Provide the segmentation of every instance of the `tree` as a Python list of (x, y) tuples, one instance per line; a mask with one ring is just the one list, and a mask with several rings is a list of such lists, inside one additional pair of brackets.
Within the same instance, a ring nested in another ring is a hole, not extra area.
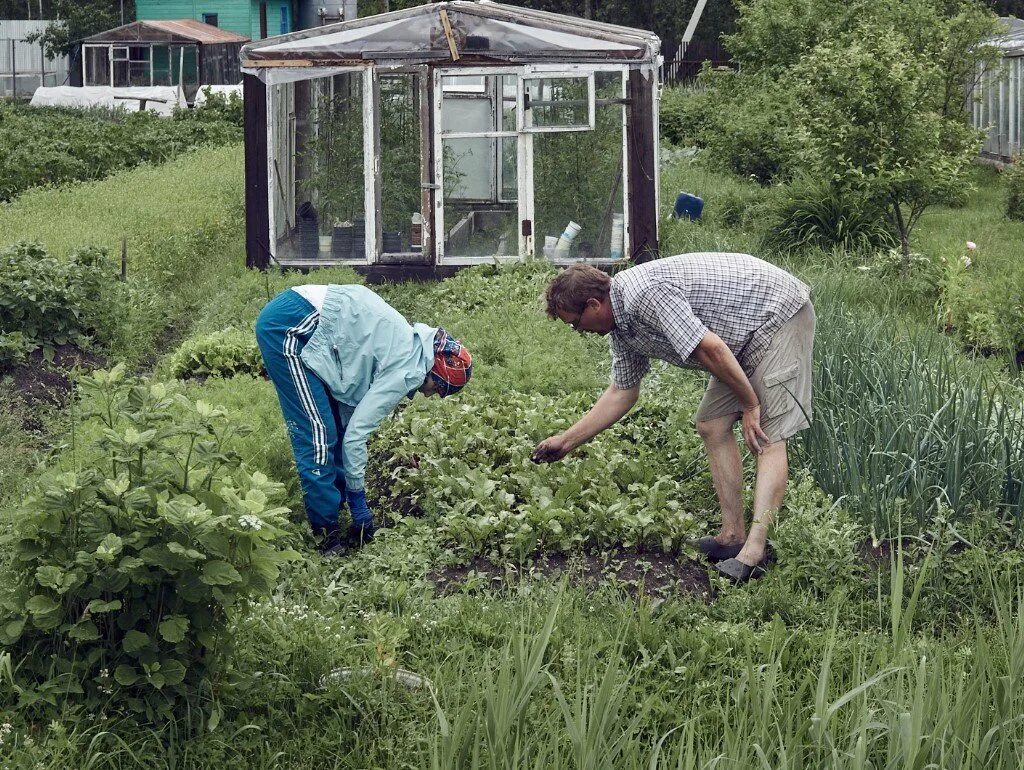
[(819, 44), (790, 71), (798, 108), (797, 118), (805, 168), (843, 192), (856, 194), (882, 206), (901, 244), (905, 267), (910, 263), (910, 233), (922, 214), (930, 205), (956, 199), (969, 185), (969, 169), (979, 147), (979, 135), (955, 114), (944, 114), (943, 92), (945, 79), (941, 61), (927, 60), (916, 51), (910, 37), (898, 31), (874, 29), (854, 42)]
[(969, 127), (965, 106), (965, 89), (983, 64), (992, 64), (997, 52), (983, 43), (1002, 29), (993, 13), (975, 0), (740, 0), (737, 32), (725, 41), (740, 66), (740, 79), (771, 81), (776, 89), (794, 95), (798, 107), (777, 131), (795, 136), (798, 147), (793, 168), (885, 209), (909, 265), (911, 231), (926, 207), (960, 196), (969, 184), (967, 170), (979, 147), (979, 135)]
[[(34, 33), (26, 38), (31, 42), (41, 42), (48, 56), (61, 56), (70, 54), (75, 43), (88, 36), (119, 26), (122, 18), (122, 2), (118, 0), (47, 0), (47, 17), (55, 20), (41, 33)], [(133, 21), (135, 14), (134, 0), (125, 0), (123, 4), (125, 22)]]

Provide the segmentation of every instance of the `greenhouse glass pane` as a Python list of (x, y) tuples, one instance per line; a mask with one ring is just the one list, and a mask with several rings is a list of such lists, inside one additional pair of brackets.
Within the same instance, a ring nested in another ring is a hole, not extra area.
[(366, 230), (374, 225), (365, 215), (363, 143), (364, 142), (362, 73), (346, 73), (272, 87), (274, 159), (273, 175), (276, 257), (280, 260), (366, 261)]
[(618, 258), (624, 250), (624, 232), (623, 137), (624, 109), (621, 103), (599, 105), (600, 101), (619, 100), (622, 95), (622, 76), (620, 72), (598, 73), (596, 80), (598, 105), (594, 130), (571, 133), (539, 133), (533, 135), (533, 162), (535, 217), (534, 237), (537, 256), (543, 255), (545, 243), (551, 243), (561, 235), (570, 221), (581, 226), (567, 253), (547, 256), (563, 260), (606, 260)]
[(420, 76), (415, 74), (381, 75), (380, 82), (380, 109), (379, 114), (382, 188), (381, 197), (382, 235), (381, 252), (389, 254), (422, 252), (420, 119)]
[(541, 77), (524, 79), (524, 129), (577, 129), (589, 127), (591, 122), (589, 91), (590, 87), (589, 77)]
[(443, 192), (444, 252), (446, 257), (518, 256), (518, 208), (515, 201), (497, 201), (495, 160), (498, 138), (444, 139), (442, 164), (444, 176)]

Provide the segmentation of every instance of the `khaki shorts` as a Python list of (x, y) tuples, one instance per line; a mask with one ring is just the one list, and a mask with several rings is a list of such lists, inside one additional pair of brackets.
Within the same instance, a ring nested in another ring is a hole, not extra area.
[[(761, 404), (761, 428), (772, 442), (784, 440), (809, 427), (812, 411), (812, 369), (813, 347), (816, 317), (812, 304), (808, 302), (774, 334), (764, 357), (749, 378)], [(706, 392), (694, 416), (694, 422), (699, 423), (732, 415), (738, 420), (742, 416), (743, 408), (740, 401), (728, 386), (712, 376)]]

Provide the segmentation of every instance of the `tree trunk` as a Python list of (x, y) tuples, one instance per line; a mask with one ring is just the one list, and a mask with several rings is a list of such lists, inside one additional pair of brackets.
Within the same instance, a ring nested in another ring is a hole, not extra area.
[(894, 217), (894, 221), (896, 225), (900, 239), (903, 257), (903, 263), (902, 270), (904, 274), (908, 273), (910, 269), (910, 255), (909, 232), (901, 207), (898, 201), (892, 203)]

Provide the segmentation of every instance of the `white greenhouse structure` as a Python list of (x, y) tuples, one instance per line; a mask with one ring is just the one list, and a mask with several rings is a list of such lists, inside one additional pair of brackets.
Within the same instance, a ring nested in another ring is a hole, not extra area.
[(1021, 152), (1024, 135), (1024, 48), (1024, 20), (1004, 16), (1001, 20), (1008, 28), (1008, 33), (988, 42), (1001, 49), (1003, 58), (999, 67), (988, 69), (982, 67), (969, 96), (969, 106), (972, 111), (972, 122), (974, 127), (986, 132), (981, 151), (983, 156), (998, 161), (1009, 162)]
[(658, 112), (660, 41), (650, 32), (490, 2), (454, 0), (319, 27), (248, 44), (241, 50), (245, 92), (247, 263), (253, 267), (350, 264), (373, 276), (436, 275), (467, 265), (546, 256), (556, 262), (642, 260), (657, 255)]

